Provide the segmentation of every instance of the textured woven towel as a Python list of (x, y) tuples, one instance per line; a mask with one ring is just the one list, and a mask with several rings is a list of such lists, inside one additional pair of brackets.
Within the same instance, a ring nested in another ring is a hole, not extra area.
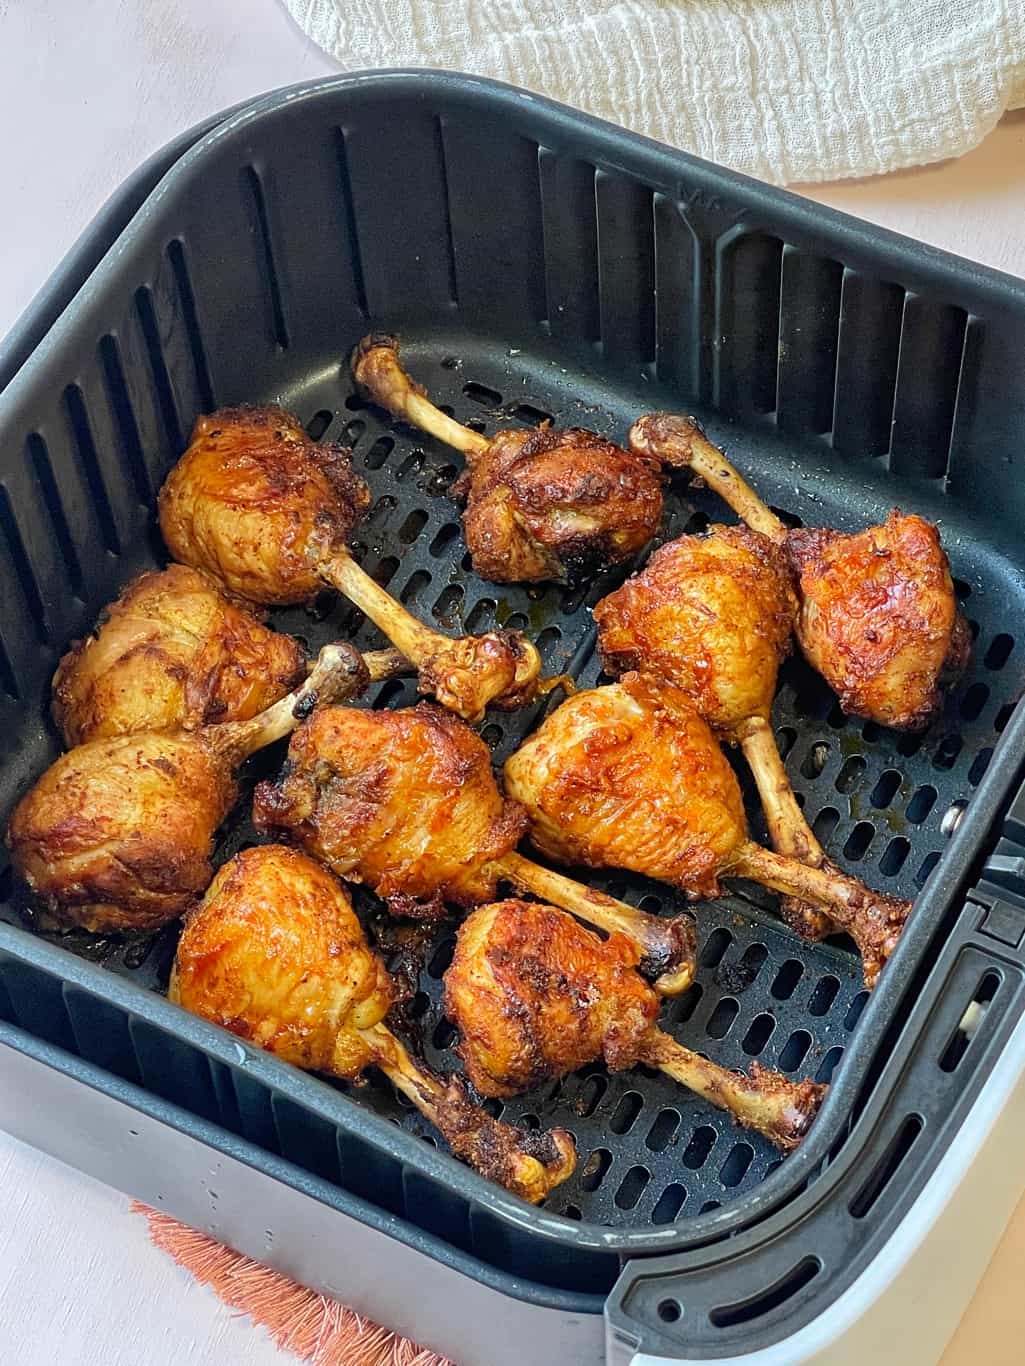
[(491, 76), (531, 89), (763, 179), (785, 184), (871, 174), (959, 155), (979, 143), (1006, 110), (1025, 105), (1025, 0), (283, 0), (300, 27), (346, 69), (404, 66), (441, 67)]

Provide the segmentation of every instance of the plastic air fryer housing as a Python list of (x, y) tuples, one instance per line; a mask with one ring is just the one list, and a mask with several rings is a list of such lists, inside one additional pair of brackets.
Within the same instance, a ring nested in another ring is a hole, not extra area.
[[(152, 501), (198, 414), (225, 403), (281, 401), (319, 438), (346, 442), (376, 496), (355, 552), (379, 581), (443, 630), (522, 625), (539, 643), (548, 670), (599, 680), (589, 607), (616, 577), (575, 590), (496, 587), (473, 577), (449, 490), (459, 458), (355, 398), (345, 364), (350, 346), (371, 327), (398, 331), (410, 367), (442, 404), (486, 431), (553, 420), (622, 436), (635, 415), (654, 408), (693, 410), (788, 518), (849, 529), (881, 519), (895, 502), (939, 522), (977, 645), (972, 665), (929, 732), (905, 737), (843, 716), (825, 684), (799, 659), (786, 665), (773, 719), (797, 794), (831, 855), (871, 883), (918, 900), (908, 931), (870, 999), (849, 944), (796, 942), (756, 887), (699, 907), (698, 984), (663, 1010), (663, 1027), (728, 1066), (762, 1063), (833, 1081), (827, 1103), (803, 1147), (788, 1160), (647, 1068), (611, 1075), (599, 1066), (505, 1104), (506, 1119), (574, 1130), (581, 1167), (541, 1210), (526, 1207), (456, 1163), (382, 1082), (346, 1088), (305, 1076), (170, 1005), (162, 996), (176, 933), (132, 944), (42, 935), (26, 924), (9, 869), (0, 884), (0, 1093), (8, 1129), (467, 1363), (731, 1359), (839, 1362), (898, 1343), (908, 1361), (934, 1361), (1023, 1184), (1007, 1144), (1021, 1104), (1025, 830), (1020, 784), (1025, 711), (1018, 706), (1025, 610), (1019, 537), (1025, 490), (1014, 466), (1025, 443), (1025, 286), (506, 87), (449, 74), (405, 72), (345, 76), (267, 97), (181, 139), (116, 196), (0, 354), (0, 716), (9, 740), (0, 780), (5, 812), (57, 751), (45, 708), (55, 659), (133, 572), (162, 560)], [(406, 1026), (433, 1065), (457, 1066), (439, 995), (455, 927), (446, 923), (430, 948)], [(342, 602), (316, 613), (276, 611), (272, 622), (317, 646), (339, 634), (378, 644), (372, 628)], [(661, 540), (727, 516), (715, 499), (675, 479)], [(489, 716), (481, 731), (499, 763), (537, 722), (539, 710)], [(591, 881), (652, 910), (674, 909), (675, 894), (637, 877), (588, 875)], [(945, 1275), (943, 1303), (921, 1321), (892, 1298)], [(255, 838), (243, 804), (223, 835), (221, 859)], [(386, 683), (366, 705), (402, 706), (413, 686)], [(213, 1148), (220, 1166), (213, 1202), (196, 1155)], [(246, 782), (276, 770), (281, 751), (253, 760)], [(958, 1256), (943, 1260), (959, 1209)]]

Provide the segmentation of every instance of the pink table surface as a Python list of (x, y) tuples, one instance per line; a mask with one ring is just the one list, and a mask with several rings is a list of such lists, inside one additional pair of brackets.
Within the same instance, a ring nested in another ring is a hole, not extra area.
[[(250, 96), (338, 69), (301, 35), (275, 0), (178, 0), (169, 6), (143, 0), (58, 0), (54, 3), (0, 0), (0, 335), (5, 333), (105, 198), (144, 157), (198, 119)], [(146, 1243), (143, 1222), (129, 1214), (125, 1198), (0, 1133), (0, 1360), (26, 1366), (176, 1364), (270, 1366), (286, 1360), (247, 1320), (239, 1319)], [(957, 162), (858, 182), (798, 187), (809, 197), (1012, 273), (1025, 276), (1025, 113), (1008, 116), (980, 147)], [(1019, 1211), (943, 1364), (966, 1366), (984, 1357), (990, 1366), (1021, 1362), (1025, 1301), (1007, 1290), (1019, 1279), (1025, 1253), (1025, 1216)]]

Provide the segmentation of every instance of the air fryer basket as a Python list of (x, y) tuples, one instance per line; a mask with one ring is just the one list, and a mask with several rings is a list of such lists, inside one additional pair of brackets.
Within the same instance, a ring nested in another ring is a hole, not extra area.
[[(786, 666), (773, 718), (795, 787), (831, 855), (875, 886), (920, 898), (911, 927), (867, 1009), (858, 960), (842, 942), (808, 947), (784, 929), (757, 888), (697, 908), (702, 959), (696, 987), (664, 1008), (663, 1023), (682, 1040), (730, 1066), (761, 1062), (835, 1083), (808, 1143), (783, 1166), (769, 1146), (646, 1068), (611, 1076), (598, 1066), (504, 1105), (507, 1119), (574, 1130), (581, 1166), (542, 1211), (529, 1211), (429, 1147), (435, 1140), (383, 1084), (333, 1089), (240, 1045), (161, 1000), (175, 933), (126, 946), (70, 936), (52, 944), (22, 929), (7, 870), (0, 938), (0, 1016), (292, 1159), (497, 1265), (573, 1289), (612, 1284), (621, 1255), (694, 1246), (739, 1230), (822, 1176), (961, 910), (962, 893), (1016, 772), (1017, 714), (1025, 601), (1016, 537), (1025, 495), (1012, 464), (1025, 432), (1025, 381), (1017, 363), (1025, 300), (1022, 287), (500, 86), (420, 73), (342, 78), (257, 105), (206, 137), (173, 169), (0, 400), (0, 584), (0, 712), (9, 740), (0, 789), (5, 811), (57, 751), (44, 711), (57, 655), (134, 571), (162, 560), (152, 500), (198, 413), (223, 403), (279, 401), (296, 410), (316, 437), (345, 442), (376, 496), (355, 550), (366, 567), (414, 610), (451, 631), (522, 625), (540, 644), (548, 670), (597, 681), (590, 606), (616, 579), (575, 590), (494, 587), (472, 576), (449, 490), (459, 459), (354, 397), (344, 361), (351, 344), (373, 326), (397, 330), (410, 368), (442, 405), (486, 431), (553, 420), (619, 436), (641, 410), (694, 409), (773, 504), (793, 518), (850, 529), (881, 518), (895, 501), (939, 521), (977, 646), (971, 668), (928, 733), (910, 738), (842, 717), (829, 689), (798, 659)], [(457, 1066), (438, 997), (455, 925), (445, 925), (430, 948), (407, 1025), (434, 1065)], [(316, 646), (342, 633), (367, 646), (380, 640), (344, 602), (317, 613), (277, 611), (272, 622)], [(721, 505), (680, 478), (673, 485), (662, 539), (728, 518)], [(537, 722), (538, 710), (489, 716), (482, 730), (499, 763)], [(640, 878), (584, 876), (647, 909), (676, 908), (679, 897)], [(221, 842), (222, 859), (254, 838), (244, 802)], [(387, 683), (368, 700), (375, 707), (413, 700), (412, 684)], [(252, 762), (249, 781), (276, 769), (281, 751)]]

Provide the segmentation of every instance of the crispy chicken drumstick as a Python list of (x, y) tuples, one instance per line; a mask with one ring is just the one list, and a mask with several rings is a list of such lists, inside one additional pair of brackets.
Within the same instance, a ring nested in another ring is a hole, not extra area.
[(252, 719), (176, 733), (145, 732), (102, 738), (85, 743), (58, 758), (16, 806), (6, 834), (13, 865), (54, 921), (96, 932), (152, 931), (178, 916), (204, 891), (214, 873), (210, 862), (214, 834), (236, 801), (235, 769), (253, 752), (287, 735), (319, 702), (355, 695), (367, 685), (368, 672), (358, 652), (348, 645), (325, 646), (306, 683)]
[(494, 1119), (471, 1102), (459, 1078), (441, 1079), (415, 1060), (384, 1022), (395, 992), (384, 965), (368, 946), (348, 896), (331, 874), (300, 853), (277, 845), (246, 849), (219, 870), (200, 905), (189, 915), (178, 946), (169, 992), (170, 999), (299, 1067), (353, 1080), (373, 1064), (442, 1132), (456, 1155), (526, 1200), (536, 1202), (573, 1172), (575, 1161), (574, 1139), (564, 1130), (528, 1133)]
[(531, 839), (546, 854), (565, 863), (623, 868), (668, 882), (694, 896), (717, 896), (720, 876), (744, 877), (823, 907), (838, 927), (853, 936), (862, 954), (866, 984), (872, 985), (896, 944), (912, 903), (870, 891), (863, 884), (830, 869), (810, 867), (763, 848), (749, 840), (738, 781), (712, 731), (680, 689), (647, 676), (628, 673), (617, 683), (579, 693), (562, 703), (505, 764), (505, 791), (528, 810)]
[(689, 915), (661, 920), (532, 863), (514, 852), (525, 826), (524, 812), (499, 794), (486, 744), (461, 721), (429, 702), (409, 709), (371, 711), (340, 707), (320, 708), (293, 736), (280, 780), (257, 785), (253, 811), (256, 827), (273, 838), (301, 846), (342, 877), (367, 884), (399, 914), (436, 915), (445, 900), (466, 908), (493, 899), (501, 879), (553, 902), (609, 932), (619, 931), (634, 945), (644, 972), (659, 979), (657, 986), (664, 995), (684, 991), (692, 979), (694, 964), (693, 924)]
[(374, 333), (360, 341), (352, 355), (352, 371), (360, 391), (373, 402), (461, 451), (467, 460), (467, 470), (453, 491), (465, 500), (464, 529), (476, 574), (498, 583), (550, 581), (575, 582), (629, 559), (649, 542), (659, 526), (663, 508), (661, 463), (642, 454), (633, 454), (593, 432), (577, 429), (508, 430), (489, 439), (442, 413), (400, 366), (397, 339)]
[(837, 693), (844, 711), (900, 730), (922, 730), (943, 704), (943, 688), (955, 681), (967, 664), (971, 648), (971, 631), (957, 607), (948, 561), (935, 526), (920, 517), (891, 511), (885, 523), (849, 535), (825, 528), (788, 530), (705, 435), (692, 418), (653, 413), (636, 421), (630, 433), (630, 449), (690, 470), (717, 492), (751, 528), (784, 547), (798, 578), (800, 606), (796, 630), (804, 654)]
[[(222, 592), (209, 575), (176, 563), (164, 570), (144, 573), (130, 583), (115, 602), (107, 606), (91, 635), (75, 643), (58, 665), (53, 684), (53, 716), (68, 747), (99, 738), (142, 731), (193, 730), (203, 726), (250, 719), (300, 683), (309, 667), (300, 642), (266, 627), (254, 606)], [(404, 657), (392, 650), (363, 656), (372, 681), (404, 671)]]
[[(722, 740), (740, 745), (756, 779), (773, 845), (778, 852), (822, 868), (826, 858), (795, 799), (769, 721), (780, 664), (788, 656), (798, 606), (784, 552), (760, 533), (744, 527), (712, 526), (704, 535), (684, 535), (657, 550), (644, 568), (593, 608), (604, 671), (615, 677), (637, 669), (678, 686)], [(831, 929), (829, 918), (806, 902), (784, 897), (781, 911), (788, 924), (810, 939), (819, 939)]]
[(168, 477), (159, 496), (160, 529), (174, 558), (211, 573), (231, 591), (264, 605), (310, 603), (327, 586), (334, 587), (358, 606), (418, 669), (420, 688), (467, 719), (480, 719), (488, 703), (514, 708), (534, 698), (541, 662), (535, 647), (519, 632), (507, 631), (452, 639), (428, 628), (411, 615), (358, 566), (346, 546), (352, 531), (370, 504), (369, 488), (351, 467), (348, 452), (340, 446), (313, 442), (296, 418), (278, 408), (233, 408), (199, 418), (189, 446)]
[(691, 1051), (657, 1027), (660, 999), (636, 972), (636, 950), (617, 933), (604, 941), (565, 913), (537, 903), (509, 900), (476, 908), (459, 928), (454, 958), (445, 976), (445, 1010), (462, 1035), (459, 1051), (472, 1084), (484, 1096), (509, 1097), (602, 1058), (613, 1071), (644, 1063), (658, 1068), (787, 1151), (794, 1149), (808, 1130), (827, 1088), (810, 1080), (796, 1082), (754, 1063), (750, 1076), (721, 1067)]

